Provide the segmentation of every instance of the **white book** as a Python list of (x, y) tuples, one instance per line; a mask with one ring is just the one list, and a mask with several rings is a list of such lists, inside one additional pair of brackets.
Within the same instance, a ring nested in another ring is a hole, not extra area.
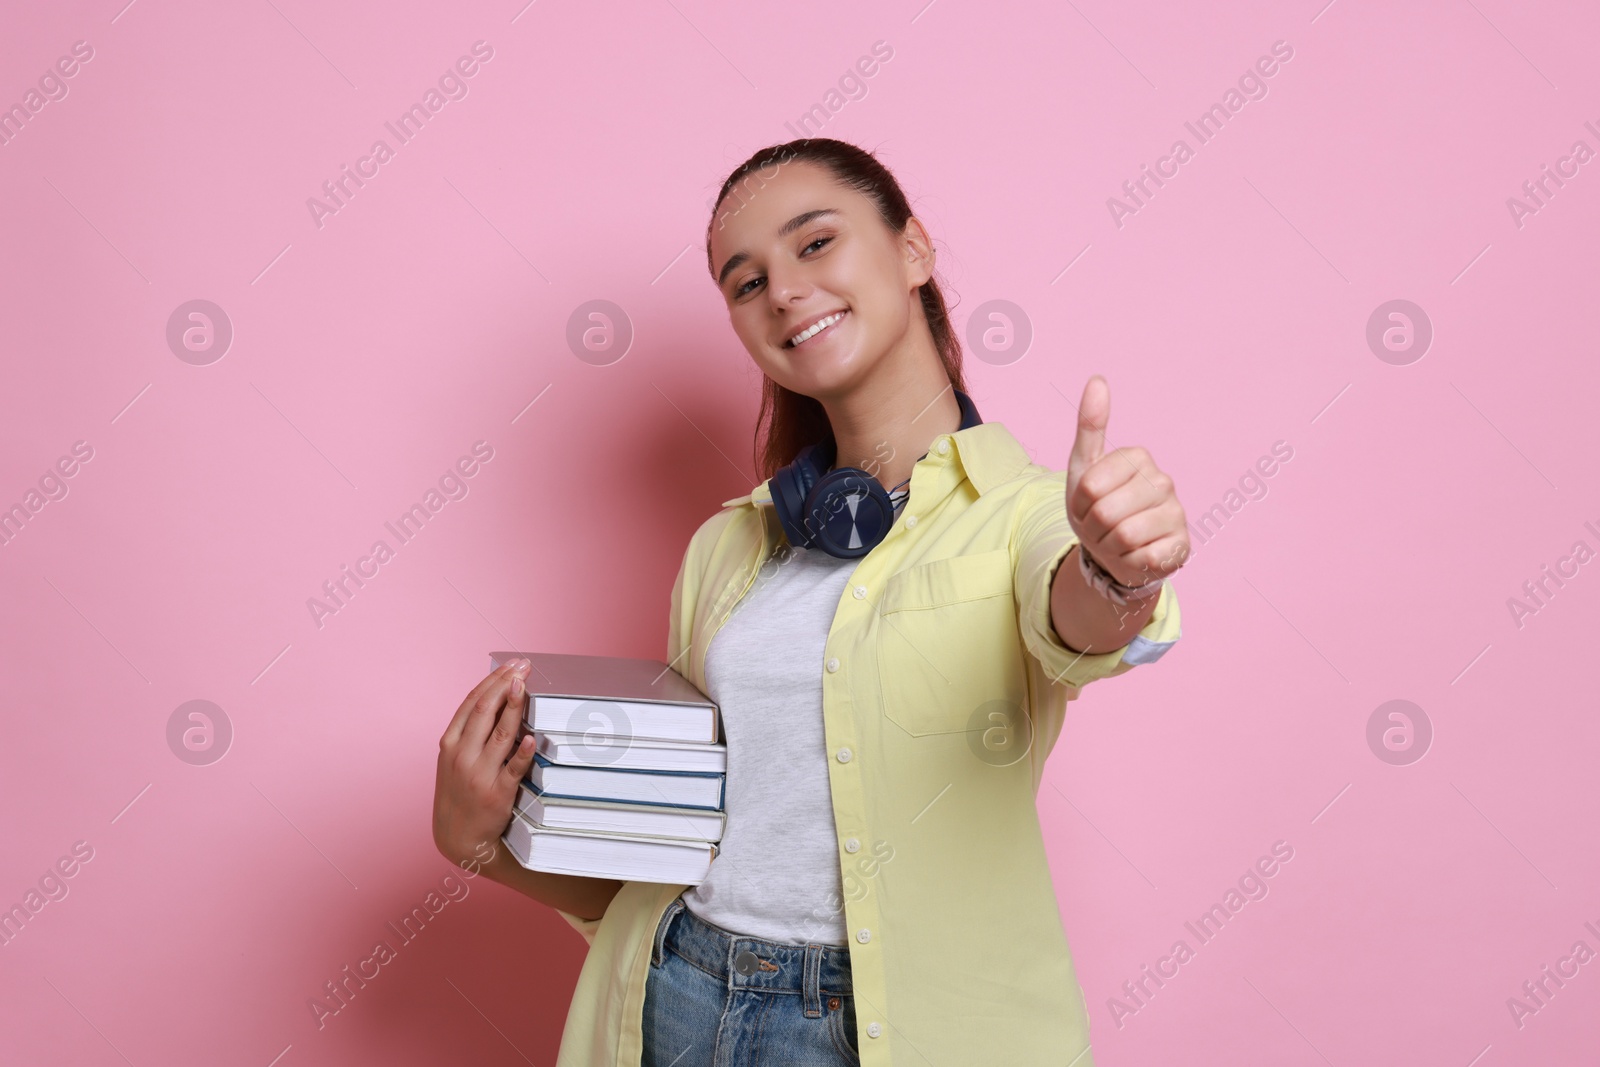
[(515, 813), (502, 839), (522, 866), (537, 871), (621, 880), (697, 885), (704, 880), (719, 847), (714, 843), (649, 837), (585, 833), (536, 826), (520, 813)]
[(536, 750), (553, 763), (567, 765), (603, 766), (618, 769), (725, 772), (727, 764), (726, 744), (697, 744), (633, 738), (626, 746), (597, 744), (579, 735), (535, 732)]
[(524, 781), (519, 791), (517, 810), (540, 828), (637, 835), (715, 842), (720, 841), (725, 827), (724, 812), (671, 806), (615, 803), (571, 798), (547, 797)]
[(570, 766), (555, 764), (537, 752), (526, 778), (545, 795), (617, 802), (681, 806), (722, 810), (725, 796), (725, 773), (719, 772), (641, 770), (620, 770), (612, 767)]
[(662, 661), (618, 657), (500, 651), (490, 653), (492, 669), (514, 658), (526, 658), (533, 664), (525, 680), (527, 703), (523, 717), (533, 731), (586, 736), (592, 745), (625, 747), (632, 738), (709, 744), (719, 741), (718, 707), (681, 675)]

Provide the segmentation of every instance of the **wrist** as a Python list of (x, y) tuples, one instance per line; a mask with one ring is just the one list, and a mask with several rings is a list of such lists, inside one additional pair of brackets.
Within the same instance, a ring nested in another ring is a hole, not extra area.
[(503, 880), (495, 875), (502, 865), (502, 856), (507, 852), (497, 838), (464, 845), (460, 844), (449, 847), (440, 847), (439, 851), (452, 864), (472, 876), (482, 874), (496, 881)]
[(1091, 556), (1080, 540), (1077, 546), (1079, 570), (1084, 582), (1101, 596), (1111, 602), (1120, 606), (1139, 604), (1159, 594), (1164, 582), (1163, 578), (1157, 577), (1136, 585), (1122, 583)]

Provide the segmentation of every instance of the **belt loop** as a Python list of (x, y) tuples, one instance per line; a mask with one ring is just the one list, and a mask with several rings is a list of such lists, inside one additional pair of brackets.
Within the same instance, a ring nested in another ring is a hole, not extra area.
[(680, 895), (668, 905), (658, 926), (653, 943), (651, 961), (653, 966), (660, 967), (663, 957), (665, 940), (672, 921), (686, 907)]
[(805, 946), (802, 981), (804, 1014), (805, 1018), (818, 1018), (822, 1016), (822, 1005), (820, 989), (821, 959), (824, 947), (816, 943), (810, 943)]

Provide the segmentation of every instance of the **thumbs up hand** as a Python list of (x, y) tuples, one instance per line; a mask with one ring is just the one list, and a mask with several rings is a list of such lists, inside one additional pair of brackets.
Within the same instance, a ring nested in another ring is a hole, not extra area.
[(1086, 384), (1079, 407), (1076, 436), (1067, 469), (1065, 501), (1070, 525), (1090, 557), (1124, 585), (1136, 586), (1169, 575), (1183, 565), (1190, 551), (1186, 514), (1177, 498), (1173, 478), (1158, 469), (1149, 453), (1142, 447), (1123, 447), (1104, 452), (1110, 405), (1109, 387), (1104, 378), (1094, 374)]

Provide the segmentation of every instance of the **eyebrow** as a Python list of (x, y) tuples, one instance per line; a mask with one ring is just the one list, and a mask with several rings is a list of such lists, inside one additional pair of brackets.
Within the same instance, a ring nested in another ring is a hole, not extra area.
[[(784, 224), (777, 233), (780, 238), (788, 235), (821, 217), (840, 215), (836, 209), (828, 208), (820, 208), (807, 211), (793, 217)], [(729, 258), (719, 274), (717, 280), (719, 288), (723, 285), (728, 275), (751, 258), (747, 252), (740, 251)]]

